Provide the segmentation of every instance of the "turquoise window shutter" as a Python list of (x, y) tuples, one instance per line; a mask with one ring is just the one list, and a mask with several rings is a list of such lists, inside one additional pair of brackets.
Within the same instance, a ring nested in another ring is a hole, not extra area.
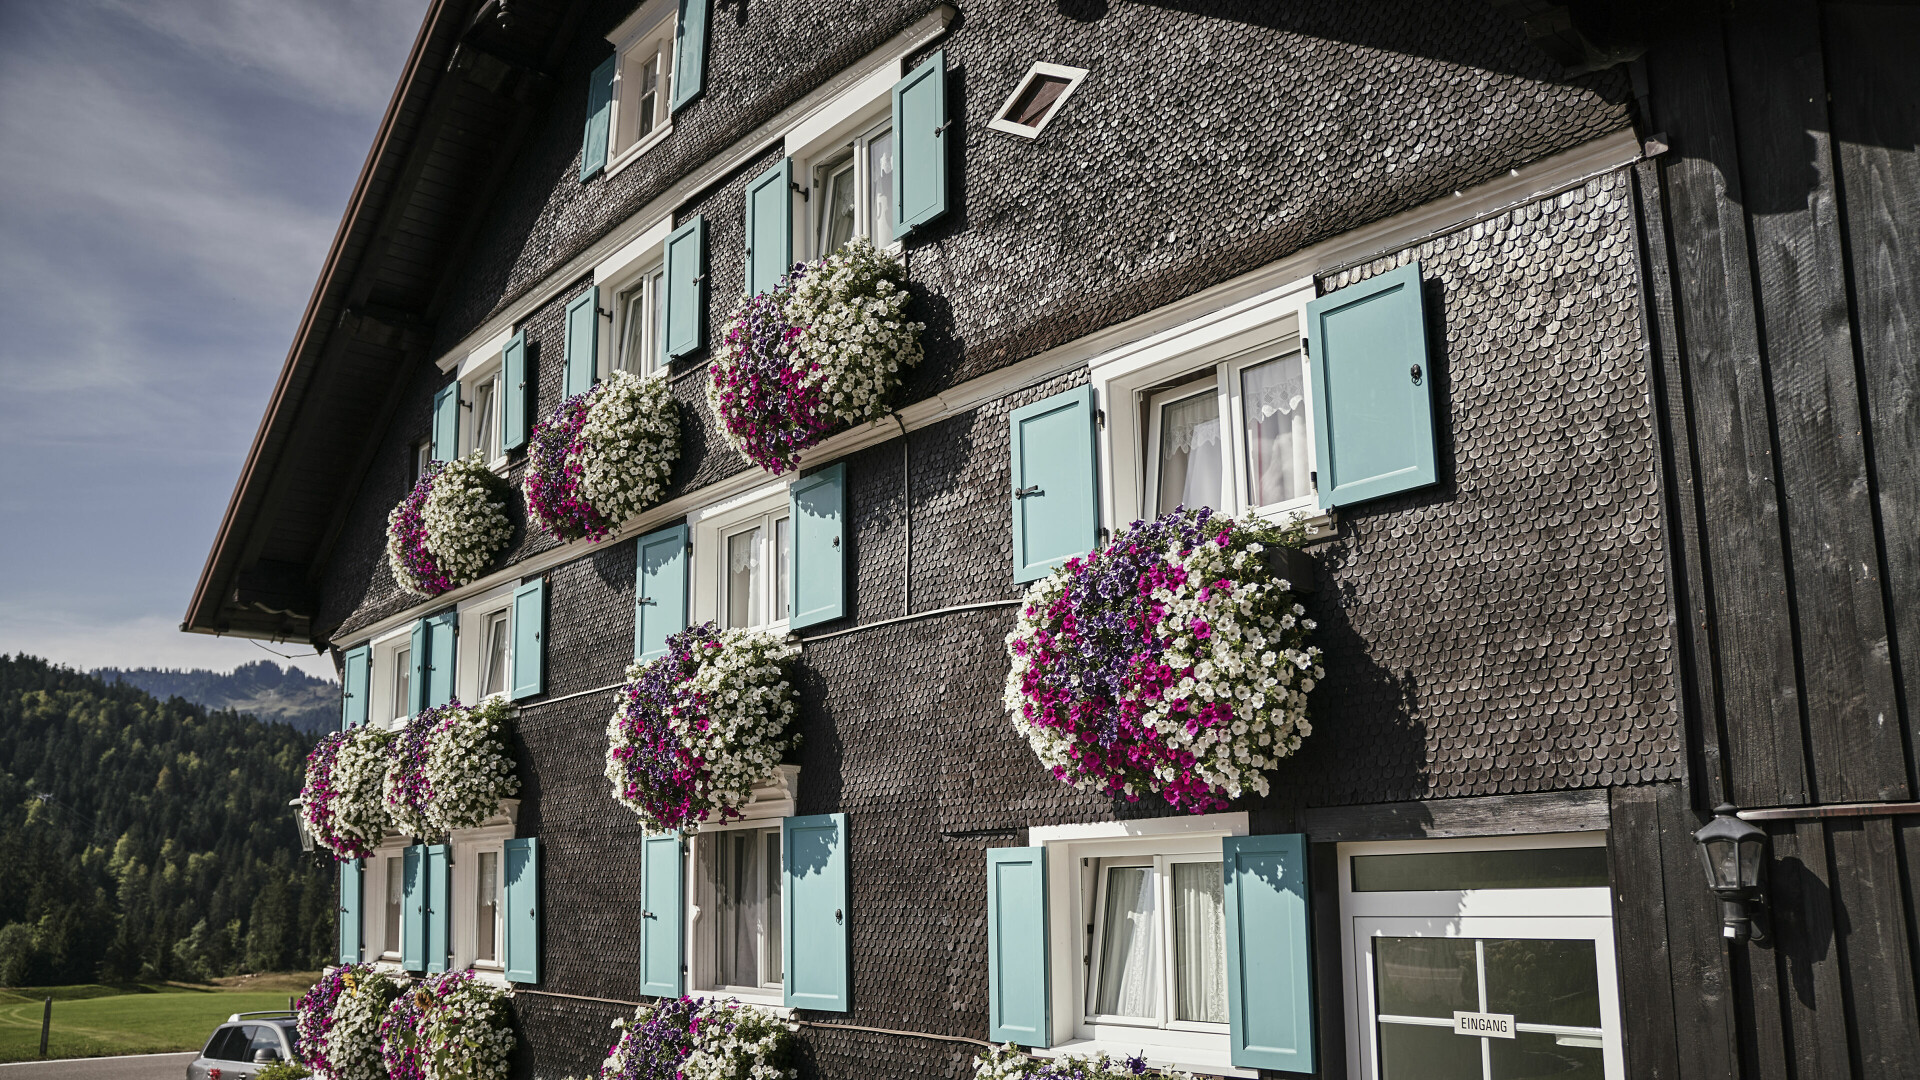
[(449, 461), (459, 456), (458, 446), (460, 408), (459, 385), (457, 381), (441, 388), (434, 396), (432, 418), (432, 436), (431, 455), (434, 460)]
[(955, 137), (947, 116), (944, 49), (934, 54), (893, 86), (891, 100), (897, 163), (893, 175), (892, 228), (896, 238), (945, 214), (948, 208), (948, 141)]
[(1319, 505), (1324, 509), (1353, 504), (1436, 483), (1439, 476), (1421, 275), (1417, 262), (1312, 300), (1307, 309)]
[(565, 318), (565, 345), (564, 396), (570, 397), (590, 389), (597, 375), (599, 310), (598, 285), (588, 287), (586, 292), (568, 303)]
[(401, 920), (402, 966), (409, 971), (423, 971), (427, 956), (426, 893), (424, 845), (415, 845), (405, 849), (402, 862), (403, 878)]
[(448, 969), (450, 949), (449, 928), (451, 907), (450, 850), (449, 845), (439, 844), (425, 847), (426, 925), (426, 972), (441, 973)]
[(613, 90), (616, 62), (616, 58), (610, 56), (593, 70), (589, 77), (587, 105), (579, 179), (584, 182), (605, 168), (608, 158)]
[(780, 162), (749, 184), (746, 194), (746, 293), (756, 295), (774, 287), (793, 264), (792, 175), (792, 158), (783, 158)]
[(454, 697), (457, 645), (457, 611), (450, 610), (425, 618), (428, 647), (428, 667), (425, 685), (425, 707), (434, 708), (448, 704)]
[(1010, 415), (1010, 436), (1014, 581), (1037, 580), (1068, 559), (1089, 553), (1097, 543), (1098, 513), (1095, 461), (1095, 401), (1092, 387), (1081, 387), (1014, 410)]
[(337, 927), (338, 937), (338, 962), (342, 964), (357, 963), (361, 960), (362, 938), (362, 888), (363, 872), (361, 860), (353, 859), (340, 863), (340, 898)]
[(703, 83), (708, 32), (708, 0), (679, 0), (670, 104), (670, 111), (675, 112), (701, 93)]
[(672, 231), (665, 244), (665, 348), (668, 361), (681, 358), (700, 349), (705, 344), (706, 288), (705, 254), (706, 242), (704, 217), (697, 216)]
[(1312, 1074), (1315, 1064), (1306, 838), (1304, 833), (1231, 837), (1222, 840), (1232, 1065)]
[(668, 637), (686, 629), (688, 594), (688, 531), (685, 523), (642, 536), (637, 542), (635, 629), (635, 660), (645, 662), (666, 654)]
[(411, 630), (409, 660), (410, 671), (409, 686), (411, 699), (408, 703), (410, 715), (419, 713), (429, 706), (429, 645), (430, 633), (427, 619), (416, 620)]
[(1045, 848), (1037, 847), (987, 849), (990, 1041), (1034, 1047), (1051, 1046), (1049, 946), (1047, 920)]
[(536, 983), (540, 981), (540, 936), (539, 843), (537, 838), (507, 839), (504, 844), (504, 956), (507, 981), (519, 983)]
[(846, 484), (844, 463), (838, 463), (793, 482), (790, 488), (791, 535), (789, 584), (790, 600), (790, 628), (795, 630), (846, 616), (845, 558), (847, 545), (845, 528)]
[(785, 1006), (836, 1012), (850, 1012), (850, 903), (847, 817), (844, 813), (782, 819), (784, 1000)]
[(641, 994), (650, 996), (677, 997), (683, 993), (685, 960), (684, 949), (685, 936), (683, 906), (685, 887), (682, 842), (679, 833), (648, 834), (643, 841), (641, 916)]
[(523, 330), (509, 340), (503, 350), (502, 370), (503, 415), (502, 432), (504, 450), (513, 450), (523, 447), (528, 439), (533, 409), (533, 388), (529, 385), (526, 358), (526, 337)]
[(544, 624), (546, 588), (544, 579), (536, 579), (520, 585), (514, 592), (512, 612), (513, 642), (512, 646), (510, 698), (517, 701), (543, 693), (544, 651)]
[(348, 729), (365, 724), (369, 716), (370, 647), (363, 645), (350, 650), (345, 654), (343, 666), (342, 703), (342, 730)]

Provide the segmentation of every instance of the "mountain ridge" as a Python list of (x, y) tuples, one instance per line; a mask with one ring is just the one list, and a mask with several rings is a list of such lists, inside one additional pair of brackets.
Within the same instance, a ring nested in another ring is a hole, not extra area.
[(146, 692), (163, 701), (176, 696), (212, 710), (229, 710), (251, 714), (260, 720), (284, 722), (308, 734), (320, 734), (338, 726), (340, 688), (338, 682), (317, 678), (293, 666), (283, 667), (265, 659), (243, 664), (228, 672), (198, 669), (146, 668), (98, 668), (89, 673), (109, 684), (121, 682)]

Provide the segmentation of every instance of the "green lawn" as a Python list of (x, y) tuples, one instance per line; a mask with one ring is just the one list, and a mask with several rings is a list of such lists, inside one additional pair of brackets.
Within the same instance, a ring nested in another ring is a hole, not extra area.
[(235, 1012), (286, 1008), (289, 990), (234, 990), (163, 985), (77, 986), (0, 991), (0, 1063), (37, 1058), (44, 997), (54, 997), (48, 1058), (65, 1058), (193, 1050), (200, 1048), (216, 1026)]

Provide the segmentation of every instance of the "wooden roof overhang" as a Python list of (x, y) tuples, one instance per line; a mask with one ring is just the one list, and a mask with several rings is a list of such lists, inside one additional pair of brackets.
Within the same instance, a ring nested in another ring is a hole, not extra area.
[(452, 277), (553, 80), (550, 73), (577, 24), (579, 5), (560, 0), (432, 0), (327, 256), (181, 625), (185, 631), (311, 643), (319, 576), (404, 390), (430, 345)]

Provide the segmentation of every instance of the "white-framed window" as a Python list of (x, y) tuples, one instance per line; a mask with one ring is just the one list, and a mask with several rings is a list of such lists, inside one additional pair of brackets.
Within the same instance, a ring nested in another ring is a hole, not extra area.
[(673, 0), (650, 0), (607, 37), (617, 52), (613, 93), (608, 172), (612, 172), (663, 140), (671, 131), (670, 88), (673, 67), (677, 7)]
[(777, 1007), (783, 1002), (783, 980), (781, 819), (793, 813), (798, 767), (779, 766), (775, 775), (757, 786), (740, 819), (706, 824), (689, 837), (686, 855), (688, 984), (690, 992), (720, 995)]
[(818, 149), (808, 157), (807, 250), (814, 259), (829, 254), (856, 237), (867, 237), (882, 249), (893, 243), (892, 225), (894, 149), (891, 116), (886, 116)]
[(501, 978), (504, 971), (504, 867), (504, 843), (515, 834), (510, 813), (481, 828), (455, 831), (449, 840), (452, 849), (450, 946), (453, 969), (471, 969)]
[(422, 439), (411, 446), (411, 481), (409, 486), (417, 485), (420, 479), (424, 476), (427, 469), (432, 460), (432, 450), (431, 439)]
[(1100, 435), (1102, 480), (1112, 499), (1102, 501), (1107, 526), (1116, 531), (1139, 518), (1151, 518), (1182, 505), (1236, 515), (1288, 519), (1317, 513), (1310, 369), (1300, 331), (1305, 304), (1314, 296), (1310, 279), (1125, 346), (1090, 362), (1090, 369), (1106, 419)]
[(1067, 98), (1088, 73), (1087, 69), (1047, 63), (1035, 62), (1020, 80), (988, 125), (990, 129), (1032, 138), (1037, 137), (1052, 118), (1056, 115)]
[(791, 524), (787, 480), (771, 484), (693, 515), (693, 622), (715, 621), (723, 628), (751, 628), (783, 633), (789, 617), (790, 592), (787, 573), (791, 562)]
[(1403, 1077), (1479, 1080), (1505, 1076), (1576, 1075), (1621, 1080), (1625, 1077), (1605, 833), (1341, 844), (1338, 861), (1348, 1015), (1349, 1069), (1355, 1080), (1396, 1080)]
[(397, 966), (402, 962), (404, 942), (404, 844), (397, 840), (380, 846), (363, 863), (361, 908), (363, 955), (366, 961)]
[(1253, 1076), (1230, 1065), (1222, 840), (1248, 833), (1245, 813), (1031, 828), (1030, 841), (1047, 849), (1050, 939), (1071, 944), (1050, 949), (1054, 1049), (1037, 1053), (1143, 1055), (1154, 1066), (1176, 1066), (1223, 1075)]
[(651, 374), (661, 368), (665, 303), (664, 264), (657, 258), (635, 272), (623, 274), (610, 291), (614, 301), (612, 342), (605, 355), (608, 371), (621, 370), (640, 375)]
[(458, 605), (455, 672), (457, 688), (455, 696), (462, 702), (476, 705), (491, 696), (508, 693), (511, 687), (512, 621), (512, 597), (516, 583), (510, 582)]
[(503, 399), (501, 367), (497, 361), (481, 371), (462, 380), (461, 390), (462, 404), (468, 414), (463, 419), (463, 455), (478, 451), (483, 461), (492, 464), (505, 460), (502, 442)]
[(413, 712), (412, 659), (412, 624), (408, 623), (371, 641), (368, 682), (369, 722), (379, 726), (394, 728), (400, 727)]

